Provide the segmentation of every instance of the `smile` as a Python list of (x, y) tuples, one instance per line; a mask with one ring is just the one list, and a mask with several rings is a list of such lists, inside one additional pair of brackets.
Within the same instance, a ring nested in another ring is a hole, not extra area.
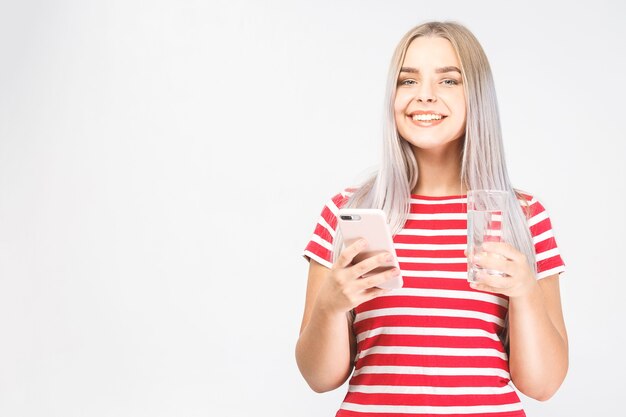
[(415, 114), (410, 118), (415, 121), (425, 121), (440, 120), (445, 116), (443, 116), (439, 114)]
[(419, 114), (408, 115), (413, 124), (420, 127), (428, 127), (435, 126), (441, 123), (446, 116), (440, 114), (432, 113), (423, 113)]

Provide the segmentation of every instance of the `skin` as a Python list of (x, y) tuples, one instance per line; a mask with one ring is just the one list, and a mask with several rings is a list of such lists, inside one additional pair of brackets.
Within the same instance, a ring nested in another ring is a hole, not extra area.
[[(415, 69), (400, 73), (394, 105), (394, 113), (399, 134), (412, 145), (420, 175), (413, 193), (432, 196), (461, 194), (466, 192), (460, 182), (460, 153), (466, 120), (465, 98), (461, 75), (457, 71), (438, 72), (438, 68), (461, 66), (452, 46), (447, 40), (435, 37), (421, 37), (412, 41), (408, 48), (402, 67)], [(568, 365), (568, 339), (562, 313), (558, 275), (554, 275), (537, 281), (524, 255), (512, 246), (505, 243), (488, 242), (472, 261), (485, 268), (503, 271), (507, 276), (478, 275), (478, 282), (469, 284), (473, 289), (507, 295), (509, 299), (509, 325), (510, 345), (509, 362), (511, 378), (518, 389), (527, 396), (542, 401), (549, 399), (558, 389), (566, 376)], [(330, 270), (311, 259), (310, 263), (305, 306), (299, 338), (295, 348), (298, 367), (307, 382), (315, 392), (326, 392), (341, 386), (351, 374), (356, 345), (348, 312), (360, 304), (385, 292), (375, 286), (392, 277), (398, 271), (392, 270), (364, 279), (358, 278), (363, 274), (387, 263), (384, 253), (352, 265), (352, 259), (366, 248), (366, 242), (360, 241), (346, 247)], [(410, 113), (417, 110), (430, 110), (447, 116), (439, 125), (427, 127), (419, 126), (411, 121)]]

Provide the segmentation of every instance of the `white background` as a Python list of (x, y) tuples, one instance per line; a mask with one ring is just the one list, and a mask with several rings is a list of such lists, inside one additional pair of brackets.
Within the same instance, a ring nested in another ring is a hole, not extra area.
[(571, 370), (559, 393), (545, 404), (522, 398), (529, 416), (618, 415), (624, 388), (624, 219), (626, 58), (623, 49), (626, 13), (622, 2), (594, 2), (390, 1), (22, 1), (0, 2), (0, 416), (334, 416), (347, 387), (325, 394), (312, 393), (297, 370), (293, 353), (302, 314), (308, 265), (300, 256), (326, 199), (359, 179), (378, 162), (383, 92), (388, 63), (397, 41), (410, 27), (431, 19), (455, 20), (468, 26), (481, 42), (491, 62), (497, 87), (510, 173), (516, 186), (538, 195), (548, 209), (567, 268), (562, 281), (562, 296), (570, 340)]

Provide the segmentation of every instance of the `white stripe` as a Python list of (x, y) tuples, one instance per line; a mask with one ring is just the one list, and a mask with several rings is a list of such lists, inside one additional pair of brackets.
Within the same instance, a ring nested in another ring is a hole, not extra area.
[(390, 374), (413, 375), (457, 376), (495, 376), (510, 379), (510, 374), (506, 371), (499, 368), (472, 367), (468, 368), (452, 367), (429, 367), (407, 366), (365, 366), (354, 371), (354, 376), (365, 374)]
[(433, 336), (468, 337), (484, 337), (496, 341), (500, 341), (496, 334), (480, 329), (448, 328), (435, 328), (413, 327), (380, 327), (371, 330), (367, 330), (358, 334), (357, 335), (357, 342), (360, 342), (365, 339), (383, 334), (396, 335), (410, 335)]
[(565, 267), (562, 265), (542, 272), (537, 275), (537, 279), (541, 279), (549, 276), (561, 273), (565, 271)]
[(401, 270), (402, 276), (407, 277), (413, 277), (436, 278), (467, 279), (467, 272), (461, 271), (462, 272), (448, 271), (417, 271)]
[(466, 197), (463, 197), (459, 198), (450, 199), (442, 200), (429, 200), (425, 199), (411, 198), (410, 200), (412, 204), (438, 205), (444, 204), (461, 203), (466, 203), (467, 199)]
[(448, 309), (423, 308), (403, 307), (398, 307), (396, 308), (387, 308), (371, 310), (359, 313), (357, 313), (354, 322), (356, 323), (365, 319), (376, 317), (401, 315), (418, 316), (454, 317), (459, 318), (473, 318), (497, 324), (502, 327), (504, 323), (502, 318), (486, 313), (468, 310)]
[(328, 268), (332, 268), (332, 263), (331, 263), (324, 259), (319, 256), (318, 255), (307, 250), (305, 250), (303, 254), (304, 256), (308, 256), (309, 258), (313, 259), (322, 265)]
[(412, 264), (467, 264), (467, 258), (426, 258), (404, 257), (397, 257), (398, 261), (403, 263)]
[(474, 291), (448, 290), (432, 289), (410, 288), (400, 288), (381, 295), (381, 297), (402, 296), (429, 297), (460, 299), (466, 299), (483, 301), (499, 305), (504, 307), (508, 307), (508, 301), (501, 297), (491, 294)]
[(549, 258), (560, 255), (558, 248), (552, 248), (554, 249), (547, 250), (543, 252), (536, 254), (536, 260), (537, 262), (542, 261)]
[(335, 216), (336, 218), (338, 215), (338, 210), (339, 210), (337, 206), (334, 202), (335, 201), (330, 200), (327, 204), (327, 206), (329, 209)]
[(467, 213), (411, 213), (407, 216), (409, 220), (467, 220)]
[(403, 229), (397, 234), (401, 235), (426, 236), (462, 236), (467, 234), (467, 229)]
[(535, 245), (550, 238), (554, 237), (553, 230), (551, 229), (534, 237), (533, 238), (533, 242)]
[(465, 244), (421, 244), (399, 243), (393, 243), (396, 250), (400, 249), (407, 250), (443, 250), (465, 250), (468, 246)]
[(328, 231), (330, 235), (334, 238), (336, 233), (334, 229), (328, 224), (324, 218), (325, 217), (320, 216), (318, 223)]
[(333, 245), (316, 234), (313, 234), (311, 238), (311, 241), (318, 243), (321, 246), (331, 251), (333, 250)]
[(528, 220), (528, 224), (530, 226), (528, 227), (533, 226), (540, 222), (544, 220), (549, 217), (548, 216), (547, 211), (544, 211), (534, 216)]
[(411, 394), (434, 395), (502, 395), (511, 393), (516, 391), (510, 385), (506, 385), (501, 387), (442, 387), (420, 386), (398, 386), (376, 385), (353, 385), (348, 387), (350, 392), (354, 392), (371, 394)]
[(358, 412), (381, 413), (415, 414), (415, 415), (430, 414), (471, 414), (490, 413), (522, 410), (522, 403), (498, 405), (478, 406), (406, 406), (384, 405), (367, 405), (344, 402), (341, 406), (342, 409)]
[(506, 361), (508, 359), (506, 354), (495, 349), (485, 348), (450, 348), (428, 347), (398, 346), (375, 346), (371, 348), (361, 351), (358, 356), (359, 359), (372, 354), (386, 354), (409, 355), (449, 356), (460, 357), (458, 356), (473, 357), (496, 357)]

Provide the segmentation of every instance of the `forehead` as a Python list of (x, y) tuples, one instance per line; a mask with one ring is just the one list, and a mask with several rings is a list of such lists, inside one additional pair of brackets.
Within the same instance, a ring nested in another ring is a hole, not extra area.
[(451, 43), (446, 39), (439, 37), (422, 36), (412, 40), (407, 49), (403, 63), (403, 66), (426, 69), (453, 65), (459, 67), (460, 65), (457, 55)]

